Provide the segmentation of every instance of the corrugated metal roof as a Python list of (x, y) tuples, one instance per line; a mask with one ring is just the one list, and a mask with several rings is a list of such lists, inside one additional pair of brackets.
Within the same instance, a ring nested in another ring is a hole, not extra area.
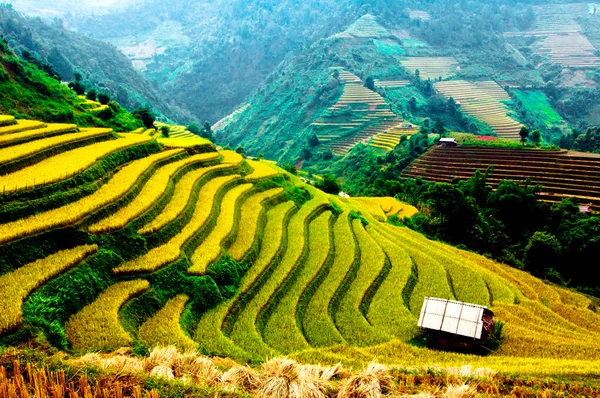
[(424, 328), (438, 331), (442, 331), (458, 335), (479, 339), (481, 339), (483, 328), (483, 315), (484, 311), (487, 307), (479, 305), (437, 298), (426, 297), (424, 301), (419, 320), (418, 326)]

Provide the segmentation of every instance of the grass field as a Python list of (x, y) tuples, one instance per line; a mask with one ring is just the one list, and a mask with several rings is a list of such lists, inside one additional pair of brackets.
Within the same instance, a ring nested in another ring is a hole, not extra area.
[[(23, 210), (23, 217), (0, 224), (0, 303), (7, 311), (0, 313), (0, 345), (11, 345), (35, 339), (71, 352), (105, 351), (128, 347), (142, 353), (159, 345), (174, 344), (183, 350), (201, 348), (204, 352), (253, 364), (284, 354), (303, 363), (338, 364), (361, 370), (374, 360), (396, 369), (483, 367), (505, 377), (568, 380), (565, 391), (581, 391), (571, 384), (597, 372), (597, 360), (600, 356), (600, 318), (596, 303), (584, 295), (547, 284), (519, 270), (428, 239), (416, 232), (387, 223), (389, 217), (411, 217), (417, 210), (390, 198), (338, 198), (324, 193), (277, 168), (263, 169), (262, 162), (248, 162), (232, 151), (216, 151), (199, 155), (163, 146), (155, 153), (142, 152), (102, 170), (97, 189), (79, 197), (69, 192), (80, 188), (59, 182), (25, 191), (5, 193), (0, 197), (3, 205), (32, 201), (36, 205), (45, 192), (51, 192), (45, 211), (38, 213), (35, 205)], [(449, 298), (487, 305), (505, 325), (506, 336), (499, 349), (486, 357), (430, 350), (412, 345), (418, 331), (416, 324), (424, 296)], [(596, 158), (561, 155), (575, 166), (593, 163)], [(548, 151), (524, 151), (543, 167)], [(173, 370), (157, 369), (154, 374), (169, 375)], [(114, 150), (123, 157), (128, 148)], [(443, 162), (453, 163), (449, 151)], [(487, 153), (488, 161), (498, 154)], [(132, 146), (142, 148), (147, 141)], [(554, 388), (551, 381), (543, 389)]]

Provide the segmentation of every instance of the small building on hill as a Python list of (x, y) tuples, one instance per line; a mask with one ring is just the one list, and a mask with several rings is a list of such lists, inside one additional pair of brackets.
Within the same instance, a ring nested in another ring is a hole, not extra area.
[(436, 339), (439, 348), (468, 349), (484, 342), (492, 335), (494, 327), (493, 313), (485, 306), (438, 298), (425, 297), (418, 323), (418, 326)]
[(593, 212), (593, 210), (591, 204), (587, 204), (589, 205), (580, 205), (579, 208), (580, 212), (586, 214), (592, 214)]
[(439, 145), (443, 147), (456, 147), (458, 146), (458, 142), (456, 138), (441, 138), (439, 142)]

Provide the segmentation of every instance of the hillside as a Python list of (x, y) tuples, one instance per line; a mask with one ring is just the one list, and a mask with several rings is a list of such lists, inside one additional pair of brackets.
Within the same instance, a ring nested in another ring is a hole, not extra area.
[[(175, 1), (167, 4), (156, 0), (151, 0), (126, 10), (102, 16), (72, 17), (68, 22), (78, 30), (93, 37), (113, 43), (127, 55), (152, 84), (163, 86), (175, 103), (180, 104), (196, 118), (214, 123), (239, 107), (285, 57), (332, 33), (353, 19), (341, 14), (338, 0), (323, 0), (310, 4), (285, 1)], [(344, 12), (355, 16), (360, 7), (349, 3)]]
[(63, 81), (75, 81), (75, 73), (83, 74), (83, 83), (90, 89), (106, 92), (129, 111), (142, 106), (149, 106), (159, 113), (176, 120), (186, 121), (192, 119), (191, 115), (183, 111), (169, 100), (160, 88), (151, 86), (140, 73), (133, 68), (131, 61), (112, 45), (70, 31), (59, 21), (47, 22), (39, 18), (29, 18), (15, 11), (10, 4), (2, 4), (0, 8), (0, 32), (13, 50), (22, 58), (25, 53), (37, 61), (51, 65)]
[(18, 58), (9, 48), (5, 40), (0, 40), (0, 111), (11, 116), (15, 125), (4, 128), (5, 133), (23, 133), (22, 141), (28, 140), (26, 130), (40, 129), (42, 133), (46, 134), (54, 132), (46, 124), (34, 122), (25, 119), (43, 119), (50, 122), (71, 124), (68, 129), (77, 129), (72, 124), (78, 124), (82, 127), (106, 127), (121, 131), (133, 130), (141, 127), (142, 123), (113, 100), (104, 105), (86, 98), (77, 96), (74, 91), (50, 77), (35, 64)]
[[(581, 294), (546, 284), (524, 272), (425, 238), (416, 232), (387, 223), (388, 217), (414, 214), (415, 210), (390, 198), (343, 198), (327, 195), (266, 161), (246, 160), (232, 151), (218, 150), (207, 140), (186, 137), (156, 140), (142, 132), (115, 135), (109, 130), (64, 131), (51, 136), (13, 132), (14, 120), (4, 116), (0, 134), (5, 143), (0, 153), (3, 168), (0, 235), (0, 284), (1, 288), (0, 343), (11, 345), (44, 335), (50, 345), (73, 352), (104, 351), (130, 346), (139, 354), (161, 343), (252, 363), (284, 353), (302, 362), (362, 367), (374, 358), (393, 367), (477, 365), (507, 374), (575, 380), (595, 371), (600, 353), (597, 304)], [(434, 351), (410, 344), (417, 335), (416, 321), (425, 295), (455, 299), (489, 306), (505, 325), (505, 337), (499, 349), (487, 357)]]

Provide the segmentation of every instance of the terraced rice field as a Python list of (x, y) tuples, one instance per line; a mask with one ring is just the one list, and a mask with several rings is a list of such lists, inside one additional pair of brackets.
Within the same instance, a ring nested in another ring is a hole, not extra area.
[(510, 97), (507, 92), (494, 81), (482, 81), (472, 82), (461, 80), (451, 81), (438, 82), (434, 84), (435, 89), (447, 98), (452, 97), (460, 106), (461, 110), (467, 114), (484, 122), (490, 125), (495, 133), (501, 138), (520, 139), (519, 132), (522, 125), (508, 116), (508, 106), (502, 101), (509, 101)]
[(418, 133), (419, 129), (415, 127), (409, 127), (403, 124), (400, 127), (392, 128), (387, 131), (381, 132), (377, 134), (369, 141), (369, 145), (373, 147), (385, 150), (393, 150), (395, 146), (399, 144), (402, 136), (406, 136), (408, 138), (414, 134)]
[(234, 112), (215, 123), (212, 127), (212, 132), (217, 133), (223, 129), (239, 117), (245, 113), (251, 108), (251, 104), (249, 103), (235, 110)]
[(360, 142), (367, 143), (371, 137), (381, 132), (393, 132), (402, 129), (405, 123), (401, 118), (391, 111), (389, 106), (381, 95), (364, 87), (361, 80), (355, 75), (341, 68), (329, 68), (337, 71), (339, 78), (344, 84), (344, 91), (338, 102), (328, 109), (317, 121), (312, 123), (311, 127), (319, 139), (321, 151), (330, 150), (335, 154), (343, 156), (355, 145)]
[(600, 64), (600, 58), (595, 54), (596, 49), (588, 39), (581, 33), (563, 33), (549, 35), (534, 45), (534, 49), (537, 54), (547, 57), (550, 62), (561, 65), (565, 67), (578, 68), (594, 68)]
[(501, 180), (525, 181), (529, 177), (533, 184), (540, 184), (543, 188), (540, 194), (540, 199), (555, 203), (565, 198), (574, 198), (577, 203), (585, 204), (589, 203), (600, 204), (600, 156), (575, 152), (526, 150), (472, 147), (444, 148), (438, 147), (431, 150), (412, 164), (403, 176), (414, 178), (419, 177), (430, 181), (449, 182), (456, 177), (465, 180), (473, 176), (476, 170), (485, 171), (489, 165), (493, 165), (494, 171), (488, 181), (494, 189)]
[(344, 32), (337, 34), (333, 37), (349, 39), (362, 39), (383, 38), (392, 36), (390, 32), (379, 24), (373, 15), (367, 14), (359, 19), (346, 30)]
[(156, 128), (169, 127), (169, 138), (193, 138), (198, 137), (192, 133), (184, 126), (171, 125), (159, 122), (155, 122)]
[(600, 58), (595, 53), (595, 47), (582, 32), (582, 28), (577, 21), (577, 17), (584, 16), (594, 7), (585, 3), (575, 3), (573, 4), (554, 4), (534, 7), (536, 18), (533, 24), (527, 31), (519, 32), (504, 32), (505, 37), (537, 37), (536, 42), (531, 46), (535, 53), (547, 57), (549, 61), (567, 68), (579, 68), (592, 69), (600, 64)]
[(425, 11), (413, 10), (409, 10), (409, 15), (410, 19), (414, 20), (419, 19), (423, 21), (429, 21), (431, 18), (429, 13)]
[[(386, 223), (388, 217), (414, 214), (415, 209), (388, 198), (341, 198), (323, 193), (265, 161), (270, 173), (251, 163), (255, 172), (243, 177), (250, 168), (240, 156), (228, 150), (193, 156), (184, 149), (170, 149), (145, 142), (119, 151), (130, 153), (128, 161), (108, 167), (99, 178), (107, 179), (95, 191), (69, 197), (78, 186), (51, 184), (36, 190), (1, 195), (2, 211), (16, 204), (25, 205), (13, 221), (0, 223), (0, 270), (1, 304), (10, 311), (0, 313), (0, 338), (12, 342), (41, 330), (55, 346), (76, 351), (97, 351), (132, 346), (140, 348), (172, 343), (183, 349), (201, 348), (210, 353), (251, 362), (283, 353), (305, 362), (338, 363), (359, 366), (376, 358), (380, 362), (405, 366), (484, 366), (507, 372), (536, 375), (564, 373), (581, 376), (593, 373), (600, 355), (600, 317), (587, 297), (545, 284), (523, 272), (425, 238), (415, 232)], [(488, 305), (506, 325), (507, 337), (500, 349), (486, 358), (433, 351), (411, 345), (423, 297), (432, 295)], [(289, 192), (289, 184), (306, 191), (310, 198), (302, 200)], [(562, 154), (577, 165), (592, 161)], [(39, 195), (50, 192), (43, 203), (46, 209), (39, 209)], [(141, 151), (152, 144), (153, 150)]]
[(375, 79), (374, 82), (375, 86), (379, 88), (384, 88), (391, 89), (404, 87), (409, 85), (411, 83), (407, 80), (383, 80)]
[(415, 74), (418, 69), (421, 79), (425, 80), (429, 79), (436, 80), (440, 78), (445, 79), (454, 75), (455, 75), (459, 67), (458, 61), (452, 57), (408, 57), (401, 61), (401, 65), (408, 70), (411, 74)]

